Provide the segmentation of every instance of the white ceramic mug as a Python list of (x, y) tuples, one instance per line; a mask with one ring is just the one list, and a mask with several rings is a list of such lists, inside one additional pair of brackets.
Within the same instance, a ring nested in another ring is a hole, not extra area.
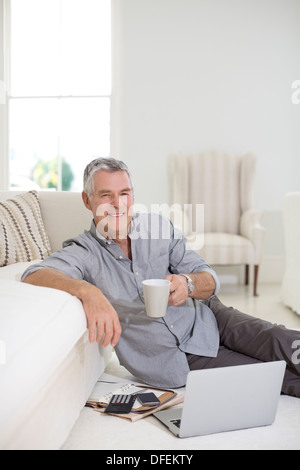
[(149, 279), (142, 282), (145, 303), (146, 307), (146, 311), (148, 316), (153, 318), (162, 317), (166, 314), (168, 303), (169, 295), (170, 281), (163, 279)]

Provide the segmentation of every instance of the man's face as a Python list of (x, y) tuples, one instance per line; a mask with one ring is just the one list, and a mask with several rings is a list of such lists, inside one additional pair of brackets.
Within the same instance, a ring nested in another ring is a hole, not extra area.
[(83, 192), (83, 199), (86, 207), (92, 211), (95, 223), (99, 232), (107, 238), (116, 239), (126, 239), (130, 222), (132, 218), (132, 207), (134, 202), (133, 191), (129, 177), (126, 171), (108, 172), (110, 171), (100, 170), (94, 176), (94, 192), (90, 198)]

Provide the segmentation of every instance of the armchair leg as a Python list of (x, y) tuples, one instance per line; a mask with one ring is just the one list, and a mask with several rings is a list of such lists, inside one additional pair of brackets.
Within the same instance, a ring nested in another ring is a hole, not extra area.
[(253, 294), (254, 296), (258, 296), (257, 289), (257, 285), (258, 275), (259, 265), (255, 265), (254, 268), (254, 289)]
[(249, 266), (247, 263), (245, 266), (245, 285), (248, 285), (249, 283)]

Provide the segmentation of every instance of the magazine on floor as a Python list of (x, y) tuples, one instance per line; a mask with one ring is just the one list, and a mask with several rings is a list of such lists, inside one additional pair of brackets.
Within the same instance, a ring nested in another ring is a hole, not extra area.
[[(109, 414), (133, 421), (136, 421), (152, 414), (153, 413), (169, 407), (177, 405), (183, 402), (184, 395), (182, 390), (178, 391), (163, 389), (149, 387), (143, 384), (134, 383), (130, 381), (119, 379), (116, 377), (105, 374), (97, 382), (86, 403), (86, 405), (99, 412), (105, 413), (108, 405), (114, 402), (110, 409), (115, 410), (116, 412), (110, 412)], [(154, 394), (157, 399), (157, 403), (142, 405), (139, 396), (150, 393)], [(126, 407), (127, 402), (129, 407), (129, 401), (131, 402), (130, 411), (122, 412)], [(121, 411), (117, 411), (118, 406), (122, 406)]]

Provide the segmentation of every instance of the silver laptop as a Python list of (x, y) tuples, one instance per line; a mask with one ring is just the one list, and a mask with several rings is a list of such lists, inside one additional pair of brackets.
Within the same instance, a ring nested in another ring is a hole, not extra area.
[(180, 438), (196, 436), (273, 424), (275, 418), (286, 365), (284, 361), (269, 362), (193, 371), (188, 374), (183, 406), (179, 408), (171, 408), (155, 413), (155, 417), (168, 427), (170, 431)]

